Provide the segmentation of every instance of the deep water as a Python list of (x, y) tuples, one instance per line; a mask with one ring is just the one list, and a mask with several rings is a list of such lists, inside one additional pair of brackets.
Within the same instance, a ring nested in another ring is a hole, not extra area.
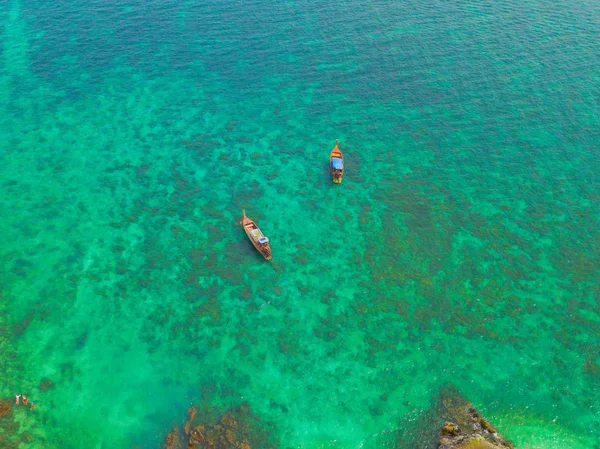
[[(0, 398), (26, 393), (38, 409), (15, 408), (13, 416), (0, 422), (0, 441), (7, 447), (60, 449), (159, 448), (167, 432), (182, 421), (191, 402), (224, 409), (245, 402), (272, 429), (282, 448), (384, 448), (408, 436), (444, 383), (451, 382), (521, 448), (598, 448), (599, 443), (600, 319), (600, 3), (540, 0), (482, 2), (401, 0), (329, 1), (7, 0), (0, 3)], [(271, 240), (274, 264), (264, 261), (238, 225), (243, 208)], [(332, 186), (327, 164), (336, 138), (344, 154), (347, 166), (342, 186)]]

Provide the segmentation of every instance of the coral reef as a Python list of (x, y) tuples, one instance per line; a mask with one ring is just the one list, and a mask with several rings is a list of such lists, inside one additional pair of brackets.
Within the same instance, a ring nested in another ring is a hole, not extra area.
[[(415, 422), (407, 426), (400, 424), (399, 429), (404, 427), (405, 431), (398, 430), (390, 447), (406, 449), (514, 449), (513, 445), (496, 430), (493, 425), (478, 413), (469, 401), (463, 398), (456, 387), (447, 385), (442, 388), (439, 398), (432, 407)], [(188, 418), (182, 428), (175, 427), (166, 437), (163, 445), (163, 449), (274, 449), (279, 446), (272, 438), (273, 430), (268, 423), (263, 422), (251, 412), (247, 404), (242, 404), (224, 411), (206, 406), (194, 405), (187, 410)]]
[(215, 415), (215, 411), (211, 409), (202, 409), (197, 406), (192, 406), (188, 411), (188, 419), (183, 427), (183, 432), (176, 428), (168, 434), (163, 445), (164, 449), (251, 449), (255, 448), (266, 449), (273, 449), (278, 446), (270, 441), (270, 433), (262, 422), (252, 413), (246, 403), (236, 407), (232, 407), (224, 413)]
[[(400, 422), (391, 446), (406, 449), (514, 449), (513, 445), (498, 432), (493, 425), (478, 413), (469, 401), (463, 398), (457, 388), (452, 385), (445, 385), (441, 390), (439, 397), (428, 411), (415, 422), (411, 418), (411, 423), (406, 426)], [(188, 419), (181, 428), (176, 427), (165, 437), (163, 449), (274, 449), (278, 446), (271, 436), (274, 432), (270, 424), (262, 422), (245, 403), (225, 411), (207, 406), (194, 405), (187, 410)]]

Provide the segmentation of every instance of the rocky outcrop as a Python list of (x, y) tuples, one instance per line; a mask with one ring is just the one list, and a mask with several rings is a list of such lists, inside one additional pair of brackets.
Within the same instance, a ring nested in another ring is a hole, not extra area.
[(417, 417), (410, 415), (401, 418), (394, 432), (393, 441), (390, 446), (403, 449), (513, 449), (513, 445), (499, 433), (490, 422), (481, 416), (467, 400), (463, 398), (458, 389), (453, 385), (447, 384), (442, 387), (439, 395), (432, 403), (430, 408), (424, 411)]
[(271, 443), (268, 427), (252, 414), (246, 403), (232, 408), (219, 415), (213, 409), (205, 409), (195, 406), (188, 409), (188, 419), (181, 432), (176, 428), (168, 434), (163, 445), (164, 449), (274, 449), (278, 446)]
[[(496, 430), (493, 425), (478, 413), (469, 401), (463, 398), (456, 387), (449, 385), (443, 387), (440, 395), (430, 408), (415, 420), (412, 416), (405, 422), (400, 422), (395, 432), (389, 433), (391, 440), (388, 446), (404, 449), (514, 449), (513, 445)], [(188, 418), (182, 428), (176, 428), (167, 435), (163, 445), (164, 449), (274, 449), (278, 447), (270, 435), (274, 432), (273, 425), (264, 422), (251, 412), (246, 403), (226, 410), (218, 410), (208, 407), (193, 406), (188, 409)]]
[(439, 434), (437, 449), (514, 449), (513, 445), (501, 435), (498, 432), (494, 427), (473, 408), (472, 404), (467, 401), (459, 395), (456, 389), (448, 388), (442, 392), (441, 400), (442, 412), (446, 420)]

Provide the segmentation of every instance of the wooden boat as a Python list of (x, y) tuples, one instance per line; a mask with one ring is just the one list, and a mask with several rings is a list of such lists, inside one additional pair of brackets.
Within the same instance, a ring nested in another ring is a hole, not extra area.
[(256, 249), (263, 255), (266, 260), (271, 260), (271, 250), (269, 240), (262, 232), (258, 227), (254, 221), (250, 219), (246, 216), (245, 210), (243, 210), (243, 219), (240, 223), (243, 227), (248, 237)]
[(332, 174), (332, 178), (334, 183), (341, 184), (344, 170), (344, 166), (343, 155), (338, 145), (338, 140), (336, 140), (336, 143), (330, 154), (330, 166)]

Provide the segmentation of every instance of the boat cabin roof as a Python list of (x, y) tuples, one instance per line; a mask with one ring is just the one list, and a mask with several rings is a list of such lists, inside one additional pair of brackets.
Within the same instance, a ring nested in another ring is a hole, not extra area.
[(254, 230), (253, 228), (250, 232), (251, 235), (254, 240), (260, 242), (261, 239), (266, 238), (260, 230), (261, 229), (256, 228)]
[(343, 169), (343, 163), (342, 159), (335, 157), (333, 158), (332, 159), (332, 167), (335, 169), (339, 169), (339, 170)]

